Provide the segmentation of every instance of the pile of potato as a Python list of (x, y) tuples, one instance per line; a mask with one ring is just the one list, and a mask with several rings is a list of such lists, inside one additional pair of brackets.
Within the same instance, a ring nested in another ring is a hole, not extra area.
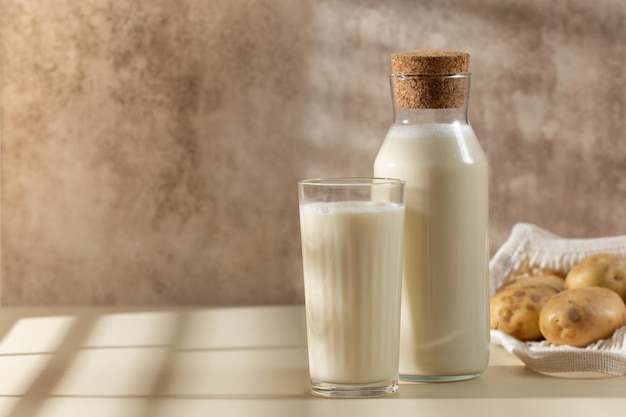
[(555, 271), (528, 271), (513, 282), (498, 288), (490, 303), (490, 326), (523, 341), (546, 340), (556, 345), (569, 345), (579, 347), (584, 347), (596, 341), (610, 337), (616, 329), (626, 325), (626, 258), (611, 254), (598, 254), (585, 258), (570, 269), (565, 276)]

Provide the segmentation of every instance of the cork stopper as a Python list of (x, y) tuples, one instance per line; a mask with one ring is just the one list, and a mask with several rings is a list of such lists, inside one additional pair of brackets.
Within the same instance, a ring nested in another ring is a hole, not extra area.
[(392, 70), (392, 75), (408, 75), (431, 74), (455, 74), (468, 72), (470, 55), (468, 53), (444, 50), (426, 49), (401, 52), (392, 54), (391, 58)]
[(391, 54), (392, 86), (397, 106), (405, 108), (426, 109), (460, 108), (464, 106), (467, 95), (469, 83), (469, 77), (463, 74), (469, 71), (469, 53), (443, 50), (414, 50)]

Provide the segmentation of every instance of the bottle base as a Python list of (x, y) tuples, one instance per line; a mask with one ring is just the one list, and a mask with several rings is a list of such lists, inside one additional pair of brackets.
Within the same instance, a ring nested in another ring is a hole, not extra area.
[(473, 379), (479, 377), (482, 373), (474, 373), (476, 374), (458, 375), (438, 375), (434, 376), (430, 375), (412, 375), (400, 374), (398, 378), (402, 381), (413, 382), (426, 382), (430, 383), (439, 382), (455, 382)]
[(311, 378), (311, 393), (317, 396), (337, 398), (362, 398), (386, 396), (395, 393), (398, 389), (398, 378), (393, 378), (388, 380), (373, 383), (357, 384), (339, 384), (323, 382)]

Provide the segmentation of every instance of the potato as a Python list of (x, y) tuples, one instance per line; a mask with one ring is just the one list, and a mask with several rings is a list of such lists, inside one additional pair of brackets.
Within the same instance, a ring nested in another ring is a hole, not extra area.
[(563, 278), (559, 276), (548, 274), (543, 275), (535, 275), (524, 278), (514, 282), (509, 285), (515, 285), (519, 286), (537, 283), (540, 282), (547, 284), (553, 287), (558, 291), (561, 291), (565, 289), (565, 283)]
[(626, 302), (626, 258), (611, 258), (606, 256), (602, 258), (599, 257), (595, 260), (587, 258), (574, 266), (568, 273), (565, 280), (565, 285), (566, 289), (571, 289), (589, 287), (604, 287), (614, 291)]
[(617, 328), (626, 325), (626, 306), (621, 298), (612, 290), (602, 287), (586, 287), (566, 290), (551, 297), (542, 308), (539, 317), (539, 325), (541, 333), (548, 341), (556, 345), (569, 345), (579, 347), (584, 347), (601, 339), (610, 337)]
[(530, 276), (547, 275), (551, 275), (560, 276), (564, 278), (566, 274), (556, 270), (546, 268), (542, 268), (538, 266), (533, 265), (533, 266), (529, 265), (528, 261), (524, 261), (515, 274), (517, 276)]
[(558, 293), (557, 289), (550, 285), (543, 282), (527, 283), (520, 285), (520, 283), (513, 283), (496, 293), (490, 300), (490, 327), (501, 331), (523, 341), (537, 340), (543, 337), (539, 328), (539, 313), (544, 304), (554, 295)]
[(578, 264), (583, 264), (595, 262), (612, 262), (616, 261), (620, 259), (620, 256), (615, 254), (609, 253), (601, 253), (597, 254), (591, 255), (581, 260)]

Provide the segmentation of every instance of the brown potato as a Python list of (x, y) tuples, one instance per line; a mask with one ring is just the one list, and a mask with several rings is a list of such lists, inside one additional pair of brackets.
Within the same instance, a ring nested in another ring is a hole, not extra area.
[(556, 270), (546, 268), (542, 268), (538, 266), (532, 266), (528, 264), (528, 261), (524, 261), (520, 267), (515, 274), (517, 276), (530, 276), (547, 275), (551, 275), (560, 276), (564, 278), (566, 274)]
[(514, 280), (510, 281), (503, 281), (500, 287), (496, 288), (496, 292), (497, 292), (512, 285), (517, 285), (517, 286), (529, 284), (534, 284), (538, 282), (543, 282), (544, 284), (548, 284), (552, 286), (559, 291), (563, 291), (565, 288), (565, 278), (558, 275), (547, 274), (543, 275), (517, 276)]
[(581, 260), (578, 264), (583, 264), (595, 262), (611, 262), (616, 261), (620, 259), (620, 256), (616, 254), (608, 253), (601, 253), (597, 254), (591, 255)]
[(570, 289), (589, 287), (604, 287), (614, 291), (626, 302), (626, 259), (618, 257), (615, 259), (604, 257), (597, 260), (584, 260), (574, 266), (568, 273), (565, 280), (565, 288)]
[(565, 285), (564, 278), (554, 275), (548, 274), (543, 275), (536, 275), (530, 276), (526, 278), (521, 279), (511, 284), (519, 285), (525, 285), (532, 284), (540, 282), (547, 284), (553, 287), (558, 291), (561, 291), (565, 289)]
[(528, 283), (523, 285), (511, 284), (495, 294), (490, 301), (490, 327), (501, 331), (523, 341), (536, 340), (542, 337), (539, 327), (539, 313), (544, 304), (554, 295), (559, 291), (552, 286), (543, 282), (537, 282), (535, 283)]
[(541, 333), (547, 340), (556, 345), (569, 345), (579, 347), (584, 347), (594, 342), (611, 336), (616, 329), (626, 325), (626, 306), (620, 297), (612, 290), (601, 287), (584, 287), (586, 288), (569, 289), (552, 296), (544, 305), (539, 316), (539, 325)]

